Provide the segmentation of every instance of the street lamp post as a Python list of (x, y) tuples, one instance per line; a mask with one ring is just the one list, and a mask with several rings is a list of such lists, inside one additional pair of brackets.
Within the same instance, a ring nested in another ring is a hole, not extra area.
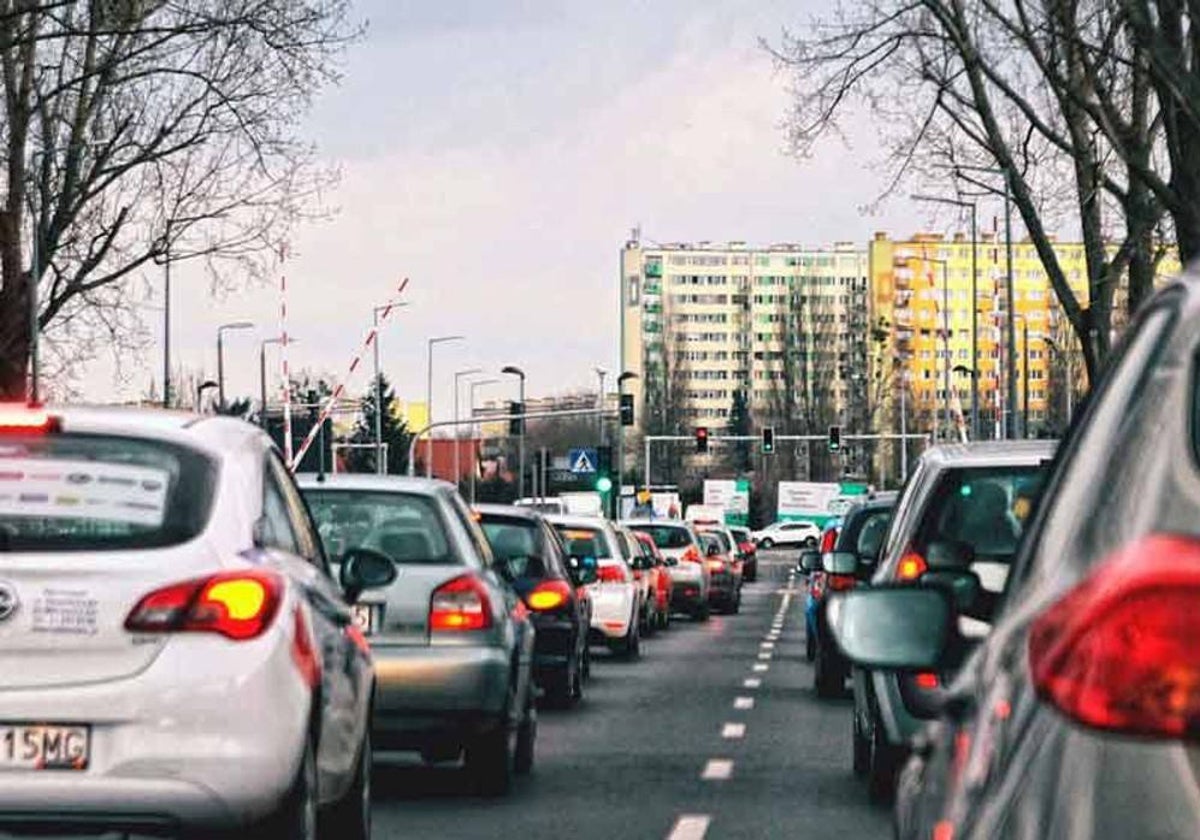
[[(435, 345), (448, 342), (465, 340), (465, 336), (457, 335), (448, 335), (428, 339), (427, 350), (427, 395), (426, 409), (428, 422), (433, 423), (432, 401), (433, 383), (433, 351)], [(427, 441), (427, 453), (426, 474), (427, 478), (432, 476), (433, 444), (433, 439), (431, 434)]]
[(218, 394), (218, 405), (220, 409), (224, 409), (225, 405), (223, 346), (223, 333), (228, 330), (241, 330), (253, 328), (253, 322), (245, 321), (239, 321), (220, 325), (217, 330), (217, 352), (218, 374), (217, 382)]
[[(977, 204), (973, 202), (934, 196), (915, 195), (911, 197), (916, 200), (956, 206), (971, 210), (971, 282), (970, 286), (971, 306), (971, 357), (970, 366), (973, 371), (978, 371), (978, 291), (977, 287), (978, 277), (978, 257)], [(971, 440), (978, 440), (980, 435), (979, 416), (979, 389), (977, 376), (973, 376), (971, 394)]]
[[(522, 417), (519, 421), (518, 450), (518, 498), (525, 498), (525, 421)], [(519, 377), (519, 394), (518, 398), (521, 408), (521, 412), (525, 413), (525, 383), (526, 377), (523, 370), (515, 366), (510, 365), (502, 368), (501, 373)]]
[(472, 506), (476, 503), (476, 482), (478, 467), (478, 460), (476, 455), (474, 432), (475, 428), (475, 401), (477, 388), (497, 383), (500, 379), (490, 378), (491, 379), (477, 380), (469, 383), (471, 424), (472, 461), (470, 475), (470, 502)]
[(455, 372), (454, 379), (453, 417), (455, 422), (454, 431), (454, 450), (453, 454), (454, 482), (457, 488), (461, 479), (461, 465), (460, 461), (461, 439), (460, 430), (457, 424), (460, 417), (459, 407), (460, 381), (462, 377), (483, 372), (481, 368), (471, 368)]
[[(597, 408), (602, 412), (605, 406), (604, 401), (604, 387), (605, 379), (608, 373), (606, 369), (596, 366), (595, 371), (598, 376), (599, 382), (599, 387), (597, 404)], [(603, 415), (597, 415), (599, 444), (602, 448), (606, 443), (606, 433)]]

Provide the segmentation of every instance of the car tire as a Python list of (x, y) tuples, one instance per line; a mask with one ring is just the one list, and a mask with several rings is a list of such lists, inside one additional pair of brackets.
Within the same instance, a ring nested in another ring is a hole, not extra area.
[(711, 612), (710, 606), (706, 603), (698, 607), (697, 607), (693, 614), (694, 621), (702, 623), (709, 620)]
[(526, 709), (521, 723), (518, 727), (513, 765), (514, 772), (518, 775), (527, 775), (532, 772), (534, 763), (535, 747), (537, 731), (537, 709), (531, 697), (526, 705)]
[(591, 679), (591, 648), (590, 644), (585, 644), (583, 650), (582, 677), (584, 681)]
[(810, 633), (806, 633), (806, 660), (809, 662), (814, 662), (816, 657), (816, 641), (814, 636)]
[(467, 746), (465, 760), (466, 770), (472, 778), (478, 791), (484, 796), (501, 796), (507, 794), (511, 788), (514, 768), (516, 732), (505, 722), (478, 736)]
[(836, 670), (830, 667), (828, 660), (828, 653), (823, 645), (817, 643), (815, 647), (814, 670), (814, 686), (817, 696), (822, 699), (830, 699), (838, 696), (844, 688), (844, 681)]
[(551, 707), (560, 709), (569, 708), (576, 699), (576, 688), (578, 681), (579, 664), (576, 662), (574, 666), (570, 663), (559, 671), (554, 672), (552, 676), (547, 679), (544, 687), (546, 703)]
[(741, 600), (740, 587), (731, 598), (728, 607), (728, 614), (738, 614), (740, 611), (740, 602)]
[(867, 779), (869, 796), (873, 803), (884, 805), (890, 803), (894, 797), (901, 756), (899, 750), (888, 742), (881, 723), (876, 716), (872, 722), (872, 733), (870, 745), (870, 760)]
[(266, 840), (316, 840), (318, 833), (318, 790), (316, 752), (317, 747), (311, 734), (306, 740), (300, 766), (292, 786), (276, 810), (262, 825), (247, 834), (247, 839)]
[(852, 766), (854, 775), (859, 778), (865, 777), (869, 769), (871, 757), (871, 744), (863, 732), (860, 723), (860, 718), (856, 709), (852, 714)]
[(770, 550), (774, 545), (774, 541), (770, 538), (764, 538), (759, 544), (762, 549), (766, 550)]
[(371, 806), (373, 755), (368, 722), (367, 732), (359, 749), (358, 765), (353, 783), (344, 796), (332, 806), (321, 822), (321, 835), (347, 840), (371, 840)]
[(812, 549), (817, 546), (819, 541), (816, 537), (810, 536), (804, 539), (803, 545), (807, 549)]

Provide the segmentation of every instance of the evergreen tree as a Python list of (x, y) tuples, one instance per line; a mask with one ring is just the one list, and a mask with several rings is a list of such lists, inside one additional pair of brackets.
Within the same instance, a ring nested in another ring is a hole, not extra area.
[(402, 474), (407, 470), (409, 446), (413, 437), (403, 419), (397, 416), (397, 397), (386, 377), (381, 373), (376, 387), (372, 387), (362, 398), (360, 418), (350, 441), (361, 445), (350, 449), (346, 459), (350, 472), (371, 473), (376, 472), (376, 453), (374, 449), (377, 394), (382, 393), (381, 440), (386, 449), (386, 473), (391, 474)]

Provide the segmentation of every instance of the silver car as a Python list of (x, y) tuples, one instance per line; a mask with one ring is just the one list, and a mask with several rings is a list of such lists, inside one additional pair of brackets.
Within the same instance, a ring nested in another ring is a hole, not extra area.
[[(0, 830), (180, 833), (208, 836), (231, 830), (256, 838), (370, 837), (370, 766), (369, 711), (374, 681), (369, 653), (328, 566), (312, 521), (286, 467), (266, 435), (243, 421), (154, 411), (71, 408), (51, 411), (0, 406), (0, 778)], [(368, 584), (387, 585), (395, 576), (385, 557), (354, 551), (341, 571), (351, 599)]]
[(357, 608), (358, 622), (374, 653), (377, 680), (373, 732), (377, 750), (418, 751), (427, 762), (458, 760), (460, 756), (484, 793), (501, 794), (509, 789), (513, 773), (527, 773), (533, 764), (537, 722), (533, 680), (534, 628), (519, 597), (495, 566), (488, 541), (468, 507), (452, 484), (429, 479), (366, 475), (304, 476), (299, 479), (326, 547), (335, 562), (345, 551), (361, 545), (381, 552), (393, 559), (398, 575), (395, 584), (366, 596)]

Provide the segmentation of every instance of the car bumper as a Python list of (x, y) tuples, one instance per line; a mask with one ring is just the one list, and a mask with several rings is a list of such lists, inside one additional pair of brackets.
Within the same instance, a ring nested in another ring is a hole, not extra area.
[(640, 602), (640, 592), (632, 586), (614, 585), (597, 585), (591, 590), (593, 609), (589, 638), (594, 642), (602, 642), (608, 639), (621, 639), (628, 635), (632, 624), (637, 620), (637, 607)]
[(539, 677), (545, 673), (566, 668), (574, 651), (574, 645), (577, 637), (575, 627), (569, 620), (555, 619), (535, 615), (533, 621), (535, 633), (533, 664), (535, 675)]
[(83, 686), (0, 692), (0, 720), (90, 725), (90, 765), (81, 771), (11, 771), (0, 773), (0, 826), (31, 827), (46, 823), (112, 830), (131, 825), (152, 834), (159, 829), (193, 832), (246, 826), (272, 812), (295, 778), (311, 715), (311, 691), (300, 677), (283, 637), (273, 634), (231, 649), (227, 640), (194, 636), (179, 645), (173, 638), (147, 669), (130, 678)]
[(737, 578), (733, 575), (715, 575), (711, 577), (708, 597), (711, 604), (718, 602), (724, 603), (731, 600), (735, 597), (738, 584)]
[(673, 583), (670, 597), (671, 609), (687, 611), (698, 608), (706, 603), (708, 595), (701, 581), (678, 581)]
[(445, 645), (413, 647), (374, 647), (376, 686), (373, 732), (377, 745), (385, 749), (419, 749), (429, 741), (466, 730), (486, 729), (502, 720), (508, 693), (512, 663), (508, 651), (498, 646)]

